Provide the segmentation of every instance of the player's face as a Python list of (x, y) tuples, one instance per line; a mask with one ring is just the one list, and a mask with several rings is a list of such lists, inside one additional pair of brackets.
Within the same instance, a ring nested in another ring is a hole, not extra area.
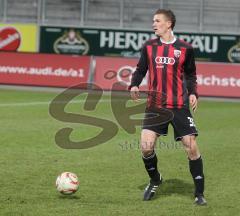
[(165, 34), (169, 29), (171, 25), (171, 21), (168, 20), (164, 14), (155, 14), (153, 18), (153, 22), (152, 26), (154, 31), (157, 36), (161, 36)]

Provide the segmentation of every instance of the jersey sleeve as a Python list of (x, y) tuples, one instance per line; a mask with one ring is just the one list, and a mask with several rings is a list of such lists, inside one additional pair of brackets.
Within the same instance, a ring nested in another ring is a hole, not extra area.
[(197, 98), (198, 97), (197, 88), (197, 80), (196, 69), (194, 53), (193, 49), (192, 47), (187, 49), (185, 65), (184, 70), (186, 80), (187, 84), (188, 95), (195, 94)]
[(141, 55), (139, 60), (135, 71), (132, 76), (131, 81), (131, 83), (129, 87), (128, 88), (130, 91), (131, 87), (136, 86), (138, 87), (141, 83), (147, 72), (148, 68), (147, 52), (146, 45), (144, 44), (141, 51)]

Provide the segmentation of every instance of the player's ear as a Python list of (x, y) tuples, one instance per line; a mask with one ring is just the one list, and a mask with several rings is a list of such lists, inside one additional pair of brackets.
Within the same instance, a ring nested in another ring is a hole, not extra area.
[(172, 25), (172, 23), (169, 19), (167, 22), (167, 26), (170, 32), (171, 29), (170, 29)]

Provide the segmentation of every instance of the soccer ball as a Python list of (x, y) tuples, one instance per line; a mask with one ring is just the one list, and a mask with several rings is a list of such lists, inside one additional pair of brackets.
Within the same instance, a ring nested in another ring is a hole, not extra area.
[(63, 194), (68, 195), (75, 193), (78, 189), (79, 185), (79, 181), (77, 175), (73, 173), (69, 172), (64, 172), (58, 176), (56, 180), (56, 185), (57, 191), (58, 191)]

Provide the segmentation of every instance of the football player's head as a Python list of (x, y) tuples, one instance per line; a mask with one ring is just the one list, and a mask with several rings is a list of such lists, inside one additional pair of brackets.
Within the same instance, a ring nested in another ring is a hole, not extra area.
[(171, 10), (159, 9), (155, 12), (153, 19), (153, 24), (152, 26), (154, 31), (157, 36), (161, 36), (167, 32), (170, 31), (172, 31), (174, 27), (176, 22), (176, 18), (174, 14)]

